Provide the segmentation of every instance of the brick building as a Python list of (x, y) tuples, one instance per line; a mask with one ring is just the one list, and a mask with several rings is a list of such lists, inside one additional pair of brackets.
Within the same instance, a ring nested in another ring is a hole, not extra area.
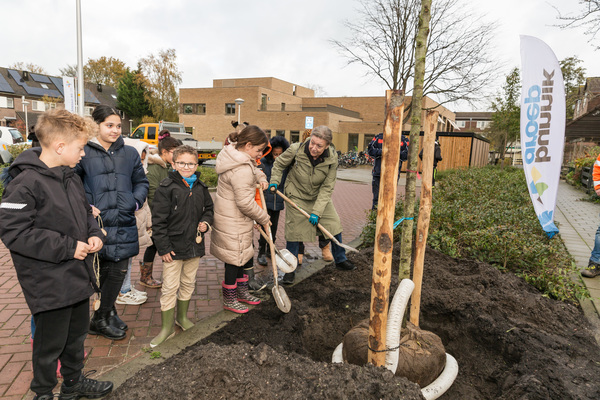
[(455, 112), (456, 119), (457, 131), (464, 132), (468, 132), (481, 133), (489, 131), (491, 125), (492, 119), (492, 112)]
[[(210, 140), (223, 141), (232, 130), (231, 121), (241, 120), (262, 127), (270, 136), (277, 135), (284, 136), (293, 143), (299, 141), (305, 129), (305, 117), (314, 117), (314, 126), (325, 125), (331, 127), (334, 137), (333, 142), (337, 149), (343, 152), (356, 148), (363, 150), (375, 134), (382, 132), (385, 115), (385, 97), (315, 97), (314, 90), (272, 77), (264, 78), (222, 79), (213, 80), (213, 88), (180, 88), (180, 110), (179, 119), (194, 136), (198, 140), (205, 141)], [(455, 114), (428, 98), (424, 98), (424, 107), (431, 108), (438, 107), (440, 114), (438, 131), (451, 131)], [(242, 106), (236, 106), (235, 99), (244, 99)], [(410, 124), (404, 124), (403, 129), (410, 130)], [(408, 96), (404, 104), (411, 102)]]

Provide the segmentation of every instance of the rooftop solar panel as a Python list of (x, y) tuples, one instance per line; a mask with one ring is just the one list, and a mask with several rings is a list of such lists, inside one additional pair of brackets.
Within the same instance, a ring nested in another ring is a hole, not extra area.
[(89, 89), (85, 89), (85, 99), (84, 97), (85, 102), (100, 104), (100, 102)]
[(44, 75), (37, 74), (33, 73), (30, 73), (30, 75), (34, 81), (42, 83), (51, 83), (51, 82), (48, 76)]
[(42, 96), (46, 95), (50, 97), (63, 97), (62, 93), (57, 90), (52, 89), (48, 89), (33, 87), (29, 86), (22, 78), (18, 72), (11, 69), (7, 69), (10, 75), (16, 82), (18, 84), (23, 87), (24, 90), (29, 94), (33, 95)]
[(52, 82), (56, 87), (61, 94), (61, 96), (65, 96), (64, 95), (63, 81), (62, 78), (54, 77), (50, 77), (50, 79)]
[(15, 93), (15, 92), (10, 85), (6, 79), (0, 73), (0, 92), (11, 93)]

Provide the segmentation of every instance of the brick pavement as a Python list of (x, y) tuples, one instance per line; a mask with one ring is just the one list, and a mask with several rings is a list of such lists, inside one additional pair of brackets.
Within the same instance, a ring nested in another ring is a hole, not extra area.
[[(0, 399), (32, 399), (33, 395), (29, 390), (29, 385), (32, 378), (30, 331), (30, 314), (19, 285), (16, 276), (8, 250), (0, 243)], [(99, 336), (91, 335), (86, 339), (85, 347), (89, 354), (86, 363), (86, 370), (94, 369), (100, 375), (143, 354), (143, 349), (149, 347), (149, 341), (160, 332), (160, 291), (156, 289), (145, 289), (148, 294), (147, 302), (139, 306), (117, 305), (117, 309), (121, 317), (130, 327), (124, 340), (112, 341)], [(354, 182), (338, 180), (333, 196), (333, 200), (342, 222), (344, 242), (348, 243), (359, 235), (364, 224), (366, 212), (371, 206), (370, 170), (366, 172), (358, 170), (360, 176), (355, 178), (364, 182)], [(224, 270), (223, 263), (210, 255), (202, 258), (198, 272), (196, 289), (190, 305), (190, 318), (195, 322), (222, 310), (220, 282), (223, 278)], [(142, 289), (138, 283), (140, 254), (133, 261), (132, 280), (138, 289)], [(321, 256), (316, 242), (306, 245), (306, 255), (314, 257)], [(284, 247), (285, 243), (283, 237), (284, 217), (283, 214), (277, 236), (277, 247)], [(155, 276), (160, 277), (162, 272), (162, 265), (158, 258), (155, 264)]]

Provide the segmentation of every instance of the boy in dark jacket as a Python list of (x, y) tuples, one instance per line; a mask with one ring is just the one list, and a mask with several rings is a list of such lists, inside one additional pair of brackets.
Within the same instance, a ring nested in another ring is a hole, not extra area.
[(9, 168), (7, 185), (0, 206), (0, 237), (10, 251), (20, 284), (36, 325), (32, 356), (33, 378), (30, 388), (36, 394), (35, 399), (48, 400), (53, 398), (52, 391), (57, 382), (56, 370), (59, 359), (64, 380), (61, 389), (61, 399), (76, 399), (80, 397), (100, 397), (109, 393), (114, 385), (110, 382), (101, 382), (87, 378), (82, 373), (84, 358), (84, 344), (89, 322), (89, 299), (97, 285), (92, 263), (93, 254), (102, 249), (104, 236), (92, 215), (80, 178), (71, 170), (84, 154), (84, 147), (92, 130), (90, 125), (84, 119), (65, 110), (53, 110), (41, 116), (35, 130), (42, 148), (33, 148), (22, 153)]
[[(207, 187), (199, 178), (199, 174), (196, 170), (198, 162), (198, 152), (190, 146), (184, 145), (173, 150), (173, 165), (175, 170), (169, 172), (168, 177), (161, 182), (154, 195), (152, 213), (153, 239), (163, 263), (163, 281), (160, 298), (162, 323), (161, 332), (150, 342), (151, 348), (159, 345), (174, 334), (174, 322), (185, 331), (195, 325), (188, 319), (187, 314), (191, 297), (194, 291), (199, 260), (205, 253), (204, 234), (213, 222), (213, 202)], [(177, 303), (177, 317), (174, 316)]]

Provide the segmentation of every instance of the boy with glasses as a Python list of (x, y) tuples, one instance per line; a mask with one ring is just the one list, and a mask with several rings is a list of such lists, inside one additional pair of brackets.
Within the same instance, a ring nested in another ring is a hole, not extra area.
[[(205, 253), (204, 234), (213, 222), (213, 202), (207, 187), (199, 178), (197, 170), (198, 152), (190, 146), (184, 145), (173, 150), (173, 165), (175, 170), (169, 172), (168, 177), (161, 182), (154, 195), (152, 211), (153, 239), (163, 263), (163, 280), (160, 299), (161, 307), (162, 325), (160, 333), (150, 342), (151, 348), (159, 345), (174, 334), (174, 322), (184, 331), (195, 325), (186, 317), (196, 281), (196, 273), (199, 266), (199, 260)], [(177, 315), (175, 318), (175, 308), (177, 304)]]

